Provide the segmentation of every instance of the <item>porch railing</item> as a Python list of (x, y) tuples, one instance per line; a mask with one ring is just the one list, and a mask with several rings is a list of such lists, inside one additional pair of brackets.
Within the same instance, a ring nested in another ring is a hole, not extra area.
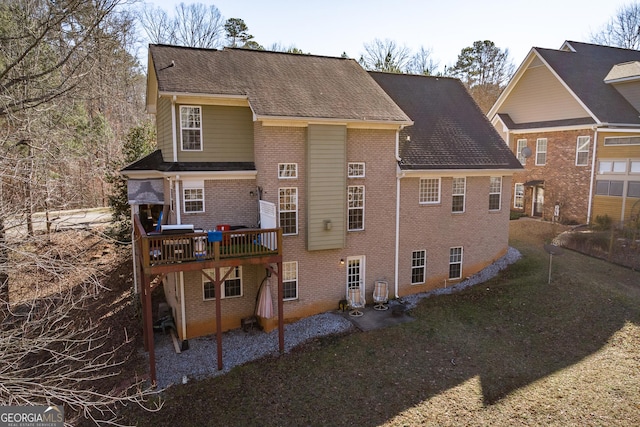
[(213, 260), (217, 261), (226, 259), (256, 257), (275, 255), (281, 255), (282, 239), (282, 233), (280, 228), (270, 229), (247, 229), (227, 231), (205, 232), (195, 232), (175, 234), (146, 233), (137, 215), (134, 218), (134, 234), (143, 266), (169, 265), (179, 263)]

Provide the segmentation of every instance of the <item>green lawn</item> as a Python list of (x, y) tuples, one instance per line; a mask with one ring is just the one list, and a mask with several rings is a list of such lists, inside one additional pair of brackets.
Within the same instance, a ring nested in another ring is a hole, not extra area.
[(552, 284), (547, 284), (549, 258), (541, 245), (560, 230), (551, 225), (529, 220), (512, 221), (511, 244), (523, 253), (523, 258), (493, 280), (457, 294), (424, 299), (411, 313), (418, 320), (386, 329), (318, 339), (282, 357), (250, 363), (220, 377), (173, 387), (163, 394), (164, 408), (156, 414), (135, 410), (125, 413), (125, 421), (142, 426), (209, 425), (232, 426), (286, 426), (363, 425), (367, 426), (462, 425), (621, 425), (640, 425), (640, 274), (568, 250), (553, 259)]

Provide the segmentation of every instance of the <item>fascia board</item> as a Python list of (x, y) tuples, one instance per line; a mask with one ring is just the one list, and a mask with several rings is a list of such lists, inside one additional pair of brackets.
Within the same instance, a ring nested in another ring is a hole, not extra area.
[(311, 124), (340, 125), (349, 127), (378, 128), (389, 128), (395, 129), (399, 127), (411, 126), (414, 122), (410, 120), (403, 120), (397, 121), (391, 120), (387, 121), (383, 120), (351, 119), (325, 118), (286, 116), (278, 116), (258, 115), (254, 113), (254, 120), (263, 122), (264, 126), (280, 126), (295, 122), (301, 123), (305, 126)]
[(193, 171), (195, 172), (187, 171), (182, 171), (178, 172), (164, 172), (162, 173), (164, 177), (176, 179), (183, 179), (181, 178), (192, 179), (217, 180), (224, 180), (255, 179), (257, 176), (257, 171)]
[(510, 176), (523, 170), (522, 168), (501, 168), (499, 169), (444, 169), (422, 170), (400, 170), (398, 174), (398, 178), (414, 178), (437, 177), (469, 177), (492, 176)]

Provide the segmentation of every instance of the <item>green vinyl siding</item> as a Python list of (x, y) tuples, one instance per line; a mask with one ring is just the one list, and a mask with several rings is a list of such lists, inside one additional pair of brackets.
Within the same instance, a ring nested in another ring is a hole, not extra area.
[[(314, 250), (339, 249), (345, 246), (346, 221), (345, 215), (346, 207), (346, 126), (318, 125), (309, 125), (307, 139), (307, 189), (306, 193), (307, 201), (307, 250)], [(326, 221), (331, 221), (331, 227), (328, 231), (325, 225)]]
[(165, 161), (173, 161), (173, 145), (171, 129), (172, 129), (171, 116), (171, 100), (168, 98), (159, 98), (158, 100), (156, 117), (157, 129), (157, 147), (161, 150)]
[(206, 105), (199, 105), (202, 109), (202, 151), (181, 151), (180, 130), (179, 105), (176, 104), (176, 125), (178, 153), (178, 161), (185, 161), (236, 162), (254, 162), (253, 127), (253, 117), (251, 111), (248, 107), (214, 106)]

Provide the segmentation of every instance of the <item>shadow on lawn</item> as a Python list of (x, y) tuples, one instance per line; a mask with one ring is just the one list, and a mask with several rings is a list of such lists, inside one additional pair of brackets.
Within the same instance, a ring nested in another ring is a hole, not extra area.
[(518, 389), (580, 361), (604, 347), (613, 335), (629, 322), (640, 325), (640, 274), (568, 252), (558, 266), (551, 286), (546, 283), (544, 255), (538, 254), (531, 259), (519, 261), (494, 280), (457, 294), (424, 299), (412, 312), (417, 321), (381, 330), (315, 340), (301, 349), (276, 359), (267, 359), (238, 368), (223, 377), (187, 384), (168, 391), (165, 409), (157, 414), (145, 414), (139, 425), (175, 425), (189, 419), (188, 425), (357, 425), (374, 426), (383, 424), (409, 408), (474, 378), (480, 378), (483, 405), (491, 405)]

